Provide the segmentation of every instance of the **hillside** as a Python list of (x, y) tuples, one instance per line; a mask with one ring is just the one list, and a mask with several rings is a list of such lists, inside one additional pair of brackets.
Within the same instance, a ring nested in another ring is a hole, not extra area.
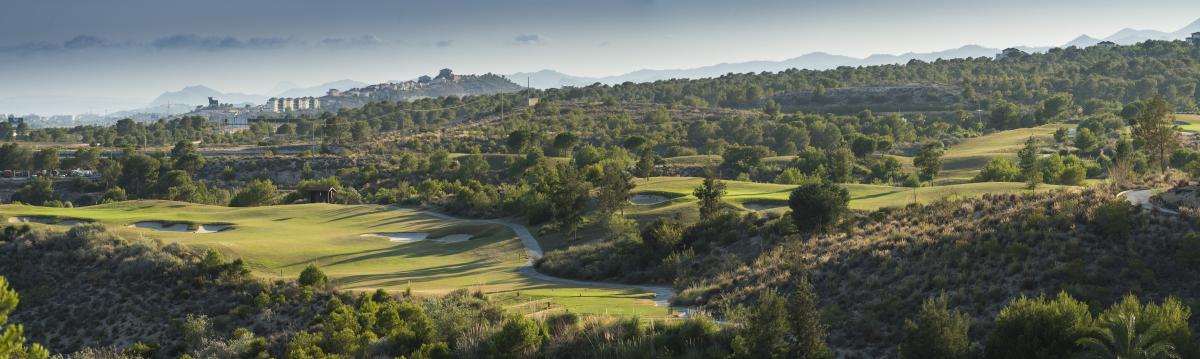
[(1135, 210), (1125, 216), (1109, 209), (1129, 206), (1110, 189), (1093, 187), (1080, 191), (1058, 191), (1042, 194), (988, 194), (981, 198), (937, 203), (882, 212), (856, 221), (846, 232), (812, 238), (793, 236), (747, 265), (690, 285), (683, 297), (716, 311), (752, 300), (766, 288), (792, 288), (797, 278), (808, 276), (821, 300), (822, 313), (831, 327), (830, 343), (842, 353), (865, 357), (890, 357), (900, 340), (901, 326), (926, 299), (945, 292), (952, 305), (973, 316), (971, 338), (980, 342), (991, 329), (990, 323), (1000, 309), (1015, 297), (1066, 292), (1098, 309), (1130, 292), (1145, 298), (1180, 297), (1186, 302), (1200, 298), (1200, 287), (1195, 286), (1195, 258), (1183, 256), (1178, 249), (1196, 244), (1188, 233), (1198, 230), (1193, 215), (1178, 216)]
[[(227, 333), (238, 327), (249, 328), (275, 345), (282, 345), (289, 331), (307, 326), (311, 315), (321, 311), (323, 295), (297, 302), (299, 291), (294, 285), (268, 284), (248, 279), (243, 262), (223, 263), (205, 262), (203, 254), (179, 244), (166, 245), (161, 242), (126, 239), (98, 225), (85, 225), (63, 232), (35, 231), (21, 235), (8, 226), (0, 243), (0, 271), (22, 295), (20, 308), (11, 319), (23, 324), (32, 341), (41, 343), (54, 353), (70, 353), (87, 347), (98, 348), (111, 346), (126, 348), (138, 342), (153, 343), (172, 353), (181, 350), (184, 345), (180, 324), (189, 315), (211, 318), (214, 330)], [(279, 303), (255, 307), (254, 298), (261, 293), (277, 296)]]
[(459, 97), (487, 95), (517, 92), (525, 88), (501, 76), (492, 74), (476, 75), (458, 75), (445, 68), (435, 77), (424, 76), (417, 80), (378, 84), (329, 93), (321, 98), (322, 107), (331, 110), (360, 107), (370, 102), (385, 101), (405, 101), (422, 98), (435, 98), (451, 96)]

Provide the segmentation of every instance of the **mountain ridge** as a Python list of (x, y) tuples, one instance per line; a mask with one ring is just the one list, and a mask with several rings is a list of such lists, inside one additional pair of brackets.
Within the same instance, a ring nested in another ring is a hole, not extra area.
[[(569, 86), (585, 86), (595, 83), (614, 85), (626, 82), (648, 82), (678, 78), (699, 78), (718, 77), (729, 73), (774, 72), (790, 69), (825, 70), (843, 66), (868, 66), (894, 64), (902, 64), (912, 60), (919, 60), (928, 62), (945, 59), (995, 56), (1003, 49), (969, 44), (957, 48), (924, 53), (911, 52), (902, 54), (874, 54), (861, 58), (818, 52), (814, 52), (778, 61), (760, 60), (741, 62), (727, 62), (694, 68), (672, 69), (643, 69), (616, 75), (597, 77), (576, 76), (551, 69), (544, 69), (532, 72), (520, 72), (507, 75), (514, 78), (528, 78), (533, 87), (542, 89)], [(1127, 28), (1122, 29), (1102, 39), (1083, 34), (1064, 44), (1059, 48), (1092, 46), (1102, 41), (1109, 41), (1122, 45), (1130, 45), (1150, 40), (1178, 40), (1200, 31), (1200, 18), (1174, 32)], [(1055, 47), (1014, 46), (1024, 52), (1043, 52)]]

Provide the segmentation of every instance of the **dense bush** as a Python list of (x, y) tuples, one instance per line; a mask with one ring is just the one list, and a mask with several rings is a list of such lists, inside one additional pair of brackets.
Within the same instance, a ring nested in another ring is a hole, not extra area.
[(986, 359), (1048, 359), (1069, 357), (1079, 350), (1077, 342), (1092, 324), (1092, 319), (1087, 305), (1076, 300), (1065, 293), (1061, 293), (1053, 299), (1042, 296), (1035, 298), (1022, 297), (1015, 299), (1001, 310), (995, 319), (993, 329), (986, 343)]
[(806, 231), (821, 231), (837, 223), (848, 210), (849, 194), (845, 188), (829, 182), (803, 184), (791, 192), (788, 201), (791, 212), (792, 219), (797, 228)]
[(969, 315), (948, 308), (947, 298), (943, 295), (928, 300), (922, 304), (920, 311), (914, 319), (905, 321), (903, 338), (899, 349), (901, 358), (910, 359), (920, 358), (939, 359), (963, 359), (968, 358), (970, 343), (968, 336), (970, 321)]
[(1020, 182), (1022, 174), (1020, 169), (1015, 162), (1007, 158), (1002, 157), (993, 158), (975, 177), (973, 181), (980, 182)]

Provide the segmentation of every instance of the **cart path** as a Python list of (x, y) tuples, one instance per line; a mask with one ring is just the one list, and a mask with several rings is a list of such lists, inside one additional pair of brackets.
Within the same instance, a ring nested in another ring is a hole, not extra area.
[(685, 316), (691, 312), (693, 308), (687, 307), (670, 306), (670, 299), (676, 295), (675, 289), (668, 286), (634, 285), (615, 283), (577, 280), (557, 277), (538, 272), (533, 265), (534, 261), (542, 257), (544, 253), (536, 239), (526, 227), (517, 223), (501, 219), (467, 219), (455, 217), (432, 211), (397, 208), (397, 210), (417, 213), (444, 220), (473, 222), (478, 223), (486, 223), (500, 225), (510, 228), (520, 239), (528, 254), (528, 261), (518, 269), (520, 273), (532, 278), (544, 281), (576, 286), (593, 287), (608, 287), (622, 289), (639, 289), (654, 293), (654, 301), (657, 306), (671, 308), (683, 312)]
[(1122, 192), (1118, 194), (1118, 197), (1123, 196), (1131, 205), (1140, 207), (1149, 210), (1156, 210), (1163, 213), (1179, 215), (1179, 212), (1153, 204), (1150, 199), (1153, 195), (1153, 191), (1149, 189), (1141, 189), (1139, 190), (1131, 190)]

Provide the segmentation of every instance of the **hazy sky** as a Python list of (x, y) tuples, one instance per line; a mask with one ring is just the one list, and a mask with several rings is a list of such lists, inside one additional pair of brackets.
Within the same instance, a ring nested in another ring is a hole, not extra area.
[(507, 73), (550, 68), (571, 74), (589, 76), (613, 75), (645, 68), (682, 68), (751, 60), (779, 60), (817, 51), (862, 57), (875, 53), (929, 52), (973, 44), (992, 47), (1060, 45), (1083, 33), (1102, 38), (1126, 27), (1174, 31), (1200, 18), (1200, 0), (1135, 1), (1083, 0), (936, 1), (834, 0), (812, 1), (756, 0), (429, 0), (218, 0), (196, 1), (160, 0), (3, 0), (0, 10), (0, 98), (49, 96), (102, 97), (145, 103), (161, 92), (199, 83), (227, 92), (266, 93), (283, 80), (306, 86), (347, 78), (367, 82), (408, 79), (449, 66), (460, 73)]

